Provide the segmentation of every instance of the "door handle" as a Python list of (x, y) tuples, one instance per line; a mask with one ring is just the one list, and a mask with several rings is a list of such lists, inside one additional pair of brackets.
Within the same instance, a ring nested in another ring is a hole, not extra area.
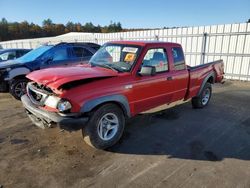
[(167, 77), (168, 82), (169, 81), (174, 79), (172, 78), (174, 77), (171, 76)]

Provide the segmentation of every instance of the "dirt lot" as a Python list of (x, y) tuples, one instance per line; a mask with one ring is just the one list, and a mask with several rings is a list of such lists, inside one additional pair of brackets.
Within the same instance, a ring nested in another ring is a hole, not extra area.
[(7, 94), (0, 94), (0, 187), (40, 187), (144, 187), (246, 187), (250, 187), (250, 83), (228, 81), (223, 85), (216, 85), (210, 105), (206, 109), (198, 110), (192, 109), (190, 102), (158, 113), (152, 113), (137, 116), (127, 126), (123, 137), (119, 144), (108, 151), (99, 151), (91, 148), (82, 142), (81, 131), (70, 132), (62, 131), (58, 128), (42, 130), (33, 126), (25, 114), (20, 102), (14, 100)]

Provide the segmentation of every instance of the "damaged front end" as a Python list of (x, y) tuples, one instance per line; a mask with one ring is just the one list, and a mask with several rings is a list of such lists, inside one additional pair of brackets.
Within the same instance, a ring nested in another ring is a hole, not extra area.
[(88, 121), (88, 117), (83, 117), (82, 114), (74, 113), (70, 113), (71, 106), (69, 102), (56, 96), (50, 88), (40, 85), (34, 82), (30, 82), (27, 86), (27, 94), (21, 98), (23, 104), (29, 117), (33, 123), (37, 126), (41, 128), (52, 127), (57, 124), (64, 128), (71, 125), (78, 126), (82, 126)]

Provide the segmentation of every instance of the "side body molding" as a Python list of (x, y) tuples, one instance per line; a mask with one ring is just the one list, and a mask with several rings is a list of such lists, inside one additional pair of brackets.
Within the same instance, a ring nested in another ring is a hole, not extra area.
[(82, 113), (89, 112), (99, 105), (109, 102), (113, 102), (117, 103), (121, 106), (123, 111), (124, 111), (125, 115), (128, 115), (126, 116), (131, 117), (130, 109), (128, 101), (126, 97), (122, 95), (108, 95), (110, 96), (105, 96), (95, 99), (91, 99), (93, 100), (88, 101), (81, 107), (81, 111)]
[(24, 67), (19, 67), (21, 68), (15, 68), (9, 71), (8, 77), (7, 80), (10, 80), (16, 77), (16, 76), (25, 75), (26, 75), (31, 72), (30, 71), (29, 69)]

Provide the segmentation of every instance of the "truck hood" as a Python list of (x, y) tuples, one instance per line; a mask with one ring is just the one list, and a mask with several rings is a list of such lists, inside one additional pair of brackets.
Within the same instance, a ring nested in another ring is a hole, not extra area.
[(74, 66), (70, 67), (64, 67), (50, 68), (37, 71), (35, 71), (27, 75), (27, 78), (33, 81), (46, 86), (54, 90), (56, 90), (61, 86), (67, 83), (68, 83), (81, 80), (99, 78), (113, 77), (118, 75), (118, 73), (112, 70), (111, 70), (104, 68), (99, 67), (81, 66)]

